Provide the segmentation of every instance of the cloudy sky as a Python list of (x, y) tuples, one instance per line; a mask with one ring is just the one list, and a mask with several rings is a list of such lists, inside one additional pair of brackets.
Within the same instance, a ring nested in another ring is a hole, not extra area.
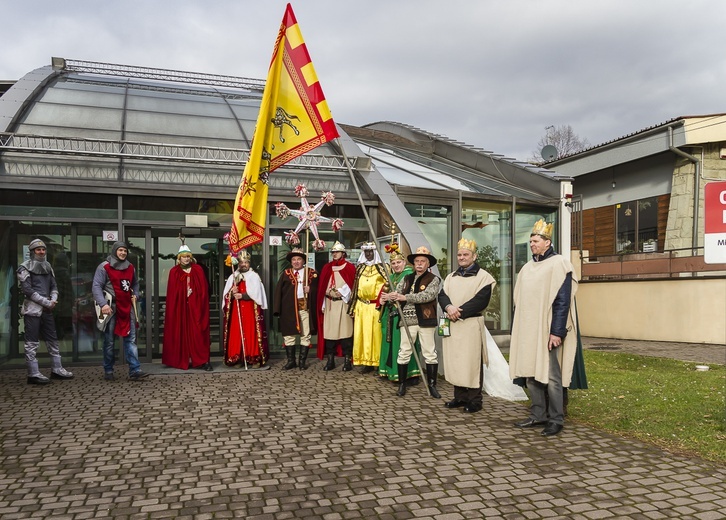
[[(471, 0), (292, 0), (291, 2), (336, 122), (357, 125), (386, 120), (402, 122), (517, 159), (529, 159), (548, 126), (571, 125), (577, 135), (595, 145), (677, 117), (726, 112), (726, 2), (720, 0)], [(0, 80), (13, 80), (38, 67), (49, 64), (53, 57), (258, 78), (265, 78), (275, 38), (287, 0), (26, 0), (4, 3)]]

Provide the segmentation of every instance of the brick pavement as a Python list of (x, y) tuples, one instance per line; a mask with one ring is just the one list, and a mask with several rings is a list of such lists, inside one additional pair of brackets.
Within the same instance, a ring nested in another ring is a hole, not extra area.
[[(404, 398), (394, 396), (396, 386), (371, 375), (325, 371), (316, 359), (308, 371), (282, 371), (280, 360), (268, 372), (221, 371), (152, 376), (141, 382), (101, 380), (101, 368), (75, 368), (76, 379), (39, 387), (25, 385), (25, 370), (0, 371), (0, 517), (4, 520), (23, 518), (81, 519), (86, 518), (147, 519), (159, 518), (342, 519), (437, 519), (622, 518), (645, 519), (675, 518), (726, 519), (726, 467), (692, 458), (676, 456), (640, 442), (627, 440), (569, 422), (560, 436), (545, 439), (535, 431), (514, 429), (512, 422), (526, 416), (526, 406), (485, 396), (484, 411), (471, 415), (443, 408), (443, 400), (428, 399), (422, 386), (412, 388)], [(445, 398), (451, 398), (452, 387), (443, 381), (438, 385)]]

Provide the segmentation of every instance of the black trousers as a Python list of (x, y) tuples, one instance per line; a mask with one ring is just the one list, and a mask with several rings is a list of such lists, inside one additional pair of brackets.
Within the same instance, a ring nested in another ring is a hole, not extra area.
[(483, 375), (482, 364), (480, 360), (479, 367), (479, 384), (478, 388), (473, 388), (454, 386), (454, 398), (455, 400), (467, 403), (471, 405), (482, 406), (483, 400), (482, 388), (483, 384)]

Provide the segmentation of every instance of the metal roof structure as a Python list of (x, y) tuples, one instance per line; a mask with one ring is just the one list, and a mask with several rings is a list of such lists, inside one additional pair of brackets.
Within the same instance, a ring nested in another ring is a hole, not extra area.
[[(233, 198), (247, 159), (264, 87), (264, 80), (56, 58), (49, 65), (35, 69), (18, 80), (0, 97), (0, 182), (51, 186), (55, 190), (154, 190), (156, 196), (174, 196), (191, 191), (198, 196)], [(359, 128), (339, 124), (340, 140), (319, 147), (277, 169), (270, 179), (270, 198), (290, 198), (295, 186), (303, 181), (311, 191), (334, 191), (337, 197), (353, 202), (362, 190), (366, 205), (384, 204), (408, 240), (427, 243), (395, 192), (395, 186), (451, 192), (451, 197), (480, 197), (523, 201), (555, 207), (560, 197), (560, 181), (569, 179), (548, 170), (490, 152), (400, 123), (378, 122)], [(345, 160), (359, 176), (354, 183)]]

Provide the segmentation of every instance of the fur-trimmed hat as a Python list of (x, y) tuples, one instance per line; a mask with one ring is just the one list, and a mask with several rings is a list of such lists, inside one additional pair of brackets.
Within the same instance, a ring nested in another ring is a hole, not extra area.
[(374, 242), (366, 242), (361, 246), (361, 250), (364, 251), (372, 250), (376, 250), (376, 246)]
[(417, 248), (415, 253), (408, 255), (407, 260), (413, 265), (415, 258), (421, 256), (426, 257), (429, 261), (429, 267), (436, 266), (437, 260), (424, 245)]

